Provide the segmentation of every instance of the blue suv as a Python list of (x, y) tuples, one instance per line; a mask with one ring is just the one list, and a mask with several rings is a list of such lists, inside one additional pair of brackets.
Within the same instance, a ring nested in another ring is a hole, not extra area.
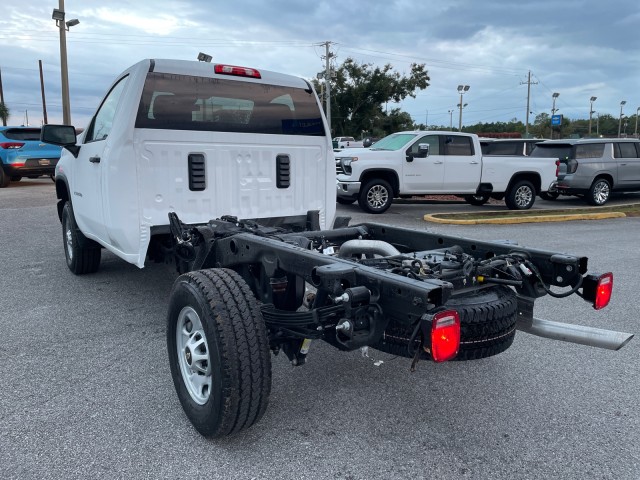
[(61, 147), (41, 142), (40, 137), (40, 127), (0, 127), (0, 188), (7, 187), (11, 181), (18, 181), (23, 177), (34, 178), (44, 175), (54, 176), (55, 168), (61, 154)]

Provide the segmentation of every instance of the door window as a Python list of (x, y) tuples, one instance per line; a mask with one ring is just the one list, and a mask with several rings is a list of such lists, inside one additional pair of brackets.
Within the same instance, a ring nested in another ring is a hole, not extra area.
[(444, 148), (445, 150), (444, 155), (460, 156), (473, 156), (473, 147), (471, 141), (471, 137), (461, 136), (446, 136), (445, 141)]
[(631, 142), (622, 142), (615, 144), (614, 153), (615, 158), (638, 158), (638, 153), (636, 149), (635, 144)]
[(99, 141), (107, 138), (113, 126), (113, 121), (118, 103), (127, 83), (128, 76), (121, 79), (110, 91), (105, 98), (94, 118), (87, 136), (86, 142)]

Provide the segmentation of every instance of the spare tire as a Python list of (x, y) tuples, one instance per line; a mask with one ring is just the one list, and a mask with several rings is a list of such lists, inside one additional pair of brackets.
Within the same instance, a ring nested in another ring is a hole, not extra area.
[[(458, 361), (480, 359), (495, 355), (504, 351), (512, 344), (515, 336), (517, 315), (517, 298), (515, 293), (512, 289), (502, 286), (492, 286), (484, 289), (451, 298), (447, 302), (444, 308), (456, 310), (460, 316), (461, 326), (461, 340), (458, 355), (453, 359)], [(393, 321), (387, 328), (380, 342), (372, 347), (384, 352), (399, 356), (410, 357), (408, 346), (413, 328), (399, 325)], [(430, 357), (426, 352), (420, 358), (429, 359)], [(416, 348), (419, 342), (415, 340)]]

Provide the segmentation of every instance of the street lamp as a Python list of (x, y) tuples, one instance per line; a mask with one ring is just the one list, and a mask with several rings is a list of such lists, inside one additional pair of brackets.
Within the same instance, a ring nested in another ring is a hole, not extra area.
[(454, 111), (455, 110), (448, 110), (448, 112), (450, 115), (450, 130), (452, 130), (452, 115)]
[(63, 122), (66, 126), (71, 124), (68, 71), (66, 41), (66, 32), (69, 28), (77, 25), (80, 23), (78, 19), (72, 19), (65, 22), (64, 0), (59, 0), (59, 8), (53, 10), (52, 17), (55, 21), (60, 33), (60, 46), (61, 68), (62, 105), (63, 113)]
[(460, 95), (460, 103), (458, 104), (459, 110), (459, 131), (462, 131), (462, 109), (468, 104), (463, 104), (463, 95), (469, 90), (470, 86), (468, 85), (458, 85), (457, 90)]
[(592, 128), (592, 114), (594, 113), (593, 108), (593, 101), (594, 103), (597, 99), (597, 97), (593, 96), (590, 99), (590, 103), (589, 122), (588, 135), (591, 136)]
[(636, 138), (638, 138), (638, 117), (640, 113), (640, 107), (638, 107), (636, 113), (635, 125), (634, 136)]
[(551, 127), (551, 139), (553, 139), (553, 117), (558, 110), (558, 109), (555, 108), (556, 100), (559, 96), (560, 95), (558, 92), (554, 92), (552, 95), (553, 102), (552, 107), (551, 114), (552, 112), (551, 124), (550, 129)]
[(624, 100), (620, 102), (620, 114), (619, 121), (618, 138), (620, 138), (621, 134), (622, 121), (623, 113), (623, 108), (626, 103), (626, 101)]

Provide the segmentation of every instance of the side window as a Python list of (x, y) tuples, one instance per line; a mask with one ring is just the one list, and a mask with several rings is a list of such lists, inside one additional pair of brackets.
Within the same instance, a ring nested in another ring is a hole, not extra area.
[(521, 151), (519, 150), (519, 146), (521, 149), (521, 144), (512, 142), (496, 142), (491, 145), (490, 154), (493, 155), (509, 155), (514, 156), (521, 155)]
[(578, 159), (603, 158), (605, 143), (596, 143), (594, 144), (589, 144), (577, 145), (575, 148), (575, 158)]
[(420, 138), (412, 144), (410, 148), (407, 150), (407, 154), (411, 153), (414, 154), (418, 152), (419, 144), (424, 144), (425, 143), (429, 144), (429, 155), (440, 155), (439, 140), (439, 136), (433, 135), (428, 135)]
[(98, 141), (103, 140), (107, 138), (113, 126), (113, 121), (116, 109), (127, 82), (128, 76), (121, 79), (110, 91), (105, 98), (94, 118), (87, 136), (85, 142)]
[(614, 147), (615, 157), (618, 158), (637, 158), (638, 156), (636, 148), (634, 143), (628, 142), (621, 142), (617, 144), (615, 149)]
[(466, 156), (470, 156), (474, 155), (472, 142), (471, 137), (461, 136), (448, 136), (445, 138), (444, 153), (445, 155)]

